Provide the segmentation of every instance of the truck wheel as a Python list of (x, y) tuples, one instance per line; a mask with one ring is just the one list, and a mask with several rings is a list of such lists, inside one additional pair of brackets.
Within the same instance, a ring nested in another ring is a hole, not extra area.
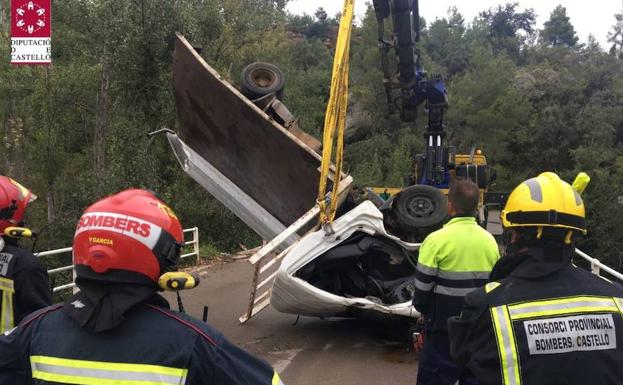
[(250, 64), (243, 69), (241, 76), (241, 92), (248, 98), (252, 100), (260, 98), (269, 94), (274, 93), (280, 101), (283, 96), (283, 91), (285, 84), (285, 78), (283, 72), (276, 66), (269, 63), (256, 62)]
[(404, 232), (409, 233), (413, 233), (426, 234), (439, 228), (446, 219), (448, 214), (446, 197), (440, 190), (431, 186), (423, 185), (415, 185), (407, 188), (400, 192), (395, 198), (392, 205), (392, 214), (398, 227)]

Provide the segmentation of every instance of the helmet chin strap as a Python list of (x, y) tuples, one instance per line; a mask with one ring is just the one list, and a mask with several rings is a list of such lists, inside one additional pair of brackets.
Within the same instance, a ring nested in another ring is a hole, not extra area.
[(574, 230), (565, 228), (539, 227), (537, 233), (537, 239), (549, 240), (556, 242), (562, 242), (565, 244), (570, 245), (572, 242), (572, 238), (574, 234)]
[[(563, 243), (566, 245), (571, 245), (574, 232), (575, 231), (563, 228), (555, 228), (540, 226), (541, 227), (531, 228), (515, 229), (514, 231), (511, 229), (504, 229), (502, 239), (502, 243), (505, 248), (505, 255), (515, 254), (523, 249), (531, 247), (538, 241), (546, 241), (559, 243)], [(516, 234), (516, 239), (513, 241), (513, 234)]]
[[(530, 247), (536, 240), (536, 236), (528, 234), (518, 231), (514, 231), (510, 229), (504, 229), (503, 236), (503, 243), (505, 255), (512, 255), (517, 253), (524, 249)], [(513, 234), (517, 234), (515, 239), (513, 239)]]

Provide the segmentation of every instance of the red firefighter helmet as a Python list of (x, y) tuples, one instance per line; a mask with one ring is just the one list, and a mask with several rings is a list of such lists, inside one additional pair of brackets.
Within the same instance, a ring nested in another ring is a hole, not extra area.
[(183, 232), (180, 222), (170, 208), (148, 191), (136, 189), (130, 189), (105, 198), (88, 207), (81, 217), (77, 225), (73, 243), (73, 256), (74, 264), (88, 266), (93, 272), (101, 274), (117, 270), (135, 272), (145, 276), (156, 283), (161, 274), (176, 269), (183, 241)]
[(12, 226), (19, 226), (23, 219), (26, 207), (30, 203), (38, 198), (29, 190), (17, 182), (10, 178), (5, 176), (0, 176), (0, 234), (3, 233), (6, 228)]

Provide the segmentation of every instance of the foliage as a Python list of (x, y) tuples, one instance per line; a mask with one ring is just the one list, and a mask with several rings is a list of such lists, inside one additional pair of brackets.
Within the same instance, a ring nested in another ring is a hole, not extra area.
[[(272, 61), (282, 68), (287, 80), (284, 103), (301, 119), (305, 130), (319, 137), (331, 78), (332, 51), (339, 15), (330, 16), (320, 9), (313, 15), (288, 15), (284, 10), (286, 1), (244, 0), (198, 0), (160, 1), (66, 0), (54, 2), (53, 65), (48, 68), (12, 66), (0, 60), (0, 134), (3, 138), (0, 172), (14, 177), (39, 194), (39, 202), (32, 205), (31, 221), (38, 229), (47, 225), (38, 248), (64, 247), (71, 241), (74, 224), (84, 208), (100, 197), (128, 187), (152, 188), (168, 201), (186, 226), (199, 226), (201, 242), (223, 251), (259, 245), (259, 238), (180, 170), (164, 140), (156, 139), (151, 145), (146, 133), (162, 127), (177, 127), (171, 83), (171, 61), (175, 32), (181, 32), (222, 75), (236, 85), (239, 71), (251, 61)], [(515, 2), (484, 10), (471, 24), (454, 8), (445, 17), (424, 25), (421, 44), (423, 65), (431, 73), (444, 74), (451, 99), (447, 114), (448, 140), (463, 153), (475, 146), (482, 149), (499, 174), (495, 190), (508, 191), (523, 180), (544, 171), (556, 171), (570, 182), (579, 170), (593, 177), (585, 198), (588, 210), (589, 235), (580, 242), (581, 247), (618, 267), (623, 259), (623, 240), (615, 236), (623, 227), (623, 58), (623, 16), (616, 14), (607, 53), (592, 39), (581, 46), (563, 7), (554, 8), (537, 44), (534, 11), (520, 10)], [(346, 167), (360, 185), (402, 185), (413, 169), (413, 159), (423, 148), (424, 110), (416, 123), (405, 124), (389, 111), (383, 87), (374, 11), (370, 7), (360, 25), (354, 29), (351, 53), (351, 92), (347, 132)], [(0, 56), (8, 57), (9, 35), (0, 27)], [(9, 1), (0, 0), (5, 9)]]
[(433, 61), (440, 64), (447, 69), (446, 76), (451, 77), (466, 70), (469, 64), (469, 51), (466, 46), (467, 44), (466, 28), (464, 19), (454, 6), (449, 10), (448, 19), (436, 19), (430, 26), (428, 30), (428, 38), (426, 41), (426, 49)]
[(487, 36), (492, 48), (497, 52), (505, 51), (508, 55), (517, 58), (520, 52), (522, 45), (535, 33), (535, 27), (536, 15), (532, 9), (527, 9), (522, 12), (517, 11), (518, 3), (506, 3), (480, 13), (480, 27), (484, 27), (487, 32)]
[(612, 29), (608, 35), (608, 42), (612, 44), (610, 50), (610, 54), (616, 56), (620, 58), (623, 53), (623, 13), (615, 15), (616, 22)]
[(574, 27), (570, 22), (570, 18), (566, 15), (566, 8), (558, 5), (551, 14), (550, 19), (544, 23), (544, 28), (541, 32), (541, 37), (546, 44), (550, 44), (555, 46), (560, 45), (565, 45), (569, 47), (573, 47), (577, 44), (578, 40)]

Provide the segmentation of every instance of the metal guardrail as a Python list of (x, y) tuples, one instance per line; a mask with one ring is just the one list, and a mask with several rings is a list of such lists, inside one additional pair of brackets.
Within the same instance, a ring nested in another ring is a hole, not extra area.
[[(192, 247), (192, 252), (186, 253), (180, 256), (181, 259), (187, 258), (192, 256), (196, 256), (198, 262), (199, 257), (199, 234), (197, 226), (183, 230), (184, 234), (191, 233), (192, 235), (192, 239), (184, 242), (184, 247)], [(52, 255), (57, 255), (72, 252), (72, 247), (63, 248), (35, 253), (35, 256), (39, 258)], [(74, 264), (47, 270), (49, 276), (55, 275), (67, 271), (74, 271)], [(59, 286), (53, 287), (52, 291), (54, 293), (75, 287), (75, 273), (71, 283), (64, 284)]]
[[(613, 277), (623, 282), (623, 274), (604, 264), (597, 259), (592, 257), (578, 249), (575, 249), (575, 253), (590, 263), (590, 269), (593, 274), (600, 275), (602, 270), (609, 274)], [(185, 247), (192, 246), (192, 252), (183, 254), (179, 257), (182, 259), (194, 256), (198, 259), (199, 257), (199, 235), (197, 226), (183, 230), (184, 234), (191, 233), (192, 237), (191, 240), (183, 242)], [(57, 255), (72, 252), (72, 247), (64, 248), (40, 252), (35, 254), (39, 258), (52, 255)], [(47, 271), (50, 276), (74, 269), (74, 264), (51, 269)], [(53, 288), (54, 293), (75, 287), (75, 283), (73, 281), (70, 283), (61, 285)], [(241, 323), (243, 318), (245, 316), (241, 317)], [(249, 317), (248, 313), (246, 318)]]
[(606, 265), (602, 263), (597, 259), (591, 257), (587, 254), (578, 249), (575, 249), (575, 253), (579, 256), (586, 260), (590, 263), (591, 272), (597, 275), (601, 275), (601, 270), (602, 270), (621, 281), (623, 281), (623, 274)]

